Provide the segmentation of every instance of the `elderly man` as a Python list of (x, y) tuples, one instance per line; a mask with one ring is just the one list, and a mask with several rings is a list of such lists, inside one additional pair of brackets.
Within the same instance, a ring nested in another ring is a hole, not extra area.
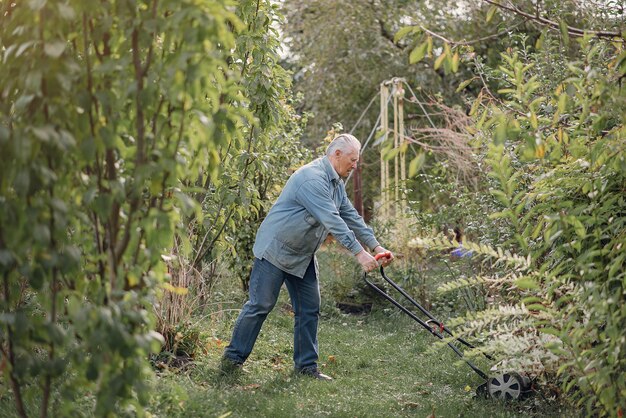
[[(298, 169), (289, 179), (279, 197), (258, 230), (253, 250), (255, 258), (249, 285), (249, 300), (245, 304), (235, 324), (231, 341), (225, 350), (221, 365), (222, 372), (228, 373), (240, 368), (250, 354), (265, 319), (276, 303), (282, 283), (286, 284), (295, 314), (294, 337), (294, 362), (296, 372), (322, 380), (333, 380), (318, 370), (318, 343), (317, 336), (320, 302), (318, 271), (315, 254), (329, 233), (354, 255), (364, 270), (368, 272), (379, 267), (378, 261), (362, 247), (361, 243), (376, 253), (389, 252), (379, 244), (372, 231), (364, 222), (347, 197), (343, 180), (357, 166), (361, 144), (353, 135), (343, 134), (336, 137), (327, 148), (326, 155)], [(388, 265), (394, 258), (390, 252), (382, 264)]]

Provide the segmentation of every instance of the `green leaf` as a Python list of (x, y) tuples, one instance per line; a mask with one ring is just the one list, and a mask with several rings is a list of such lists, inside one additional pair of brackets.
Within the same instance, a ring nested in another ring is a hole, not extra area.
[(470, 109), (469, 116), (473, 116), (477, 111), (482, 102), (482, 91), (474, 101)]
[(5, 249), (1, 250), (0, 251), (0, 265), (4, 266), (8, 271), (8, 268), (12, 263), (14, 259), (10, 251)]
[(29, 0), (28, 3), (29, 8), (34, 11), (37, 11), (44, 7), (47, 2), (47, 0)]
[(53, 58), (57, 58), (62, 55), (66, 47), (66, 42), (61, 40), (56, 41), (48, 42), (44, 44), (44, 50), (45, 54)]
[(42, 268), (38, 267), (35, 267), (30, 273), (28, 277), (29, 283), (34, 290), (40, 290), (43, 286), (45, 279), (45, 273)]
[(75, 18), (76, 14), (73, 8), (67, 4), (61, 3), (58, 4), (59, 15), (63, 18), (67, 20), (71, 20)]
[(557, 337), (561, 335), (561, 332), (558, 330), (552, 327), (544, 327), (542, 328), (538, 328), (538, 330), (539, 332), (552, 335), (557, 336)]
[(424, 42), (414, 48), (410, 54), (409, 58), (409, 62), (410, 64), (414, 64), (420, 61), (424, 58), (428, 46), (428, 42)]
[(46, 125), (41, 127), (31, 127), (32, 132), (36, 138), (43, 142), (47, 143), (54, 140), (59, 136), (52, 125)]
[(433, 68), (436, 70), (440, 67), (447, 55), (444, 51), (435, 61), (434, 66)]
[(494, 143), (498, 145), (498, 144), (502, 144), (507, 140), (508, 132), (508, 120), (504, 117), (497, 118), (498, 119), (494, 133)]
[(15, 58), (19, 57), (24, 52), (30, 47), (34, 45), (38, 42), (34, 41), (29, 41), (20, 45), (15, 54)]
[(486, 18), (486, 22), (489, 23), (492, 19), (499, 8), (497, 6), (493, 5), (492, 5), (488, 11), (487, 14)]
[(32, 102), (32, 101), (35, 97), (35, 95), (29, 94), (28, 95), (24, 94), (26, 95), (22, 95), (16, 100), (15, 105), (15, 109), (18, 110), (22, 110)]
[(569, 45), (569, 39), (568, 26), (565, 20), (560, 20), (559, 23), (559, 27), (563, 41), (566, 46)]
[(521, 289), (537, 289), (538, 285), (535, 280), (531, 279), (533, 278), (524, 277), (516, 280), (514, 282), (517, 287)]
[(460, 59), (458, 52), (455, 52), (451, 60), (451, 69), (453, 73), (459, 72), (458, 71)]
[(535, 42), (535, 47), (537, 50), (541, 50), (543, 48), (543, 44), (545, 40), (545, 37), (543, 31), (540, 36), (537, 39), (536, 44)]
[(419, 32), (419, 28), (418, 28), (414, 26), (406, 26), (399, 29), (394, 36), (394, 40), (393, 38), (394, 43), (396, 43), (400, 40), (407, 36), (407, 35), (415, 32)]
[(460, 83), (456, 90), (456, 93), (458, 93), (467, 87), (473, 80), (474, 82), (475, 77), (464, 81)]
[(626, 75), (626, 51), (624, 51), (617, 57), (615, 67), (619, 75), (622, 76)]
[(384, 153), (384, 157), (383, 157), (385, 161), (388, 161), (396, 157), (400, 151), (400, 150), (399, 146), (398, 148), (392, 148)]
[(586, 231), (584, 226), (580, 221), (579, 219), (573, 216), (569, 218), (569, 223), (573, 226), (576, 233), (580, 238), (585, 238), (586, 234)]
[(420, 170), (423, 165), (425, 161), (425, 155), (424, 153), (420, 153), (410, 162), (408, 176), (412, 178), (413, 177), (417, 174), (418, 170)]
[(14, 325), (16, 321), (16, 315), (13, 313), (8, 313), (2, 312), (4, 313), (0, 313), (0, 324), (7, 325)]
[(568, 94), (564, 92), (559, 95), (558, 102), (558, 112), (562, 114), (566, 112), (567, 108), (568, 100)]
[(64, 339), (65, 339), (66, 333), (60, 325), (56, 323), (46, 323), (45, 328), (47, 332), (49, 341), (56, 345), (62, 344)]
[(94, 381), (98, 378), (99, 374), (98, 366), (95, 359), (92, 358), (91, 361), (89, 361), (86, 372), (86, 378), (90, 381)]
[(0, 125), (0, 144), (7, 141), (8, 140), (10, 136), (10, 132), (7, 128), (2, 125)]
[(622, 269), (624, 259), (626, 256), (626, 254), (622, 253), (609, 265), (606, 267), (609, 269), (608, 276), (610, 278), (614, 277), (618, 272), (623, 272), (623, 267)]
[(51, 236), (49, 227), (45, 224), (39, 223), (34, 226), (33, 231), (33, 237), (35, 241), (41, 244), (45, 245), (50, 242)]

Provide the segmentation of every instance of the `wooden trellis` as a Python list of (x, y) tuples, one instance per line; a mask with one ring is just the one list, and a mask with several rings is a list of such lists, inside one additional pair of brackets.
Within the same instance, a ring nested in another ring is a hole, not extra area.
[[(380, 86), (380, 125), (383, 135), (380, 145), (383, 150), (388, 142), (390, 132), (393, 136), (393, 149), (400, 149), (394, 152), (393, 165), (393, 172), (391, 168), (391, 159), (386, 159), (382, 151), (380, 157), (381, 215), (386, 219), (404, 212), (406, 207), (406, 198), (401, 186), (405, 184), (407, 178), (406, 167), (406, 152), (408, 148), (408, 144), (405, 139), (404, 120), (404, 90), (403, 86), (404, 80), (399, 77), (382, 82)], [(389, 126), (389, 107), (392, 103), (393, 121), (392, 130)]]

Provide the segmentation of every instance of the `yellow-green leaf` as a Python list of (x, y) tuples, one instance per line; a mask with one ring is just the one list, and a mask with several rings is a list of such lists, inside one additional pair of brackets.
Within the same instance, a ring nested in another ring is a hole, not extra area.
[(385, 151), (383, 157), (385, 161), (388, 161), (396, 157), (400, 151), (400, 150), (399, 146), (398, 148), (392, 148), (386, 152)]
[(539, 328), (538, 331), (542, 333), (549, 334), (559, 337), (561, 334), (562, 333), (558, 330), (552, 327), (542, 327), (544, 328)]
[(467, 87), (475, 78), (471, 78), (460, 83), (456, 90), (457, 93), (461, 91)]
[(452, 58), (452, 62), (451, 69), (453, 73), (456, 73), (458, 71), (460, 58), (460, 57), (457, 51), (455, 53)]
[(566, 112), (568, 101), (568, 94), (564, 92), (560, 94), (558, 101), (558, 112), (562, 114)]
[(169, 283), (166, 282), (162, 284), (162, 287), (166, 290), (172, 293), (179, 295), (184, 295), (188, 294), (188, 288), (174, 286)]
[(538, 38), (535, 45), (535, 48), (538, 50), (542, 49), (545, 37), (543, 32)]
[(494, 140), (495, 144), (502, 144), (506, 141), (508, 133), (508, 122), (505, 117), (499, 117), (496, 123), (496, 127), (494, 133)]
[(394, 36), (394, 40), (393, 38), (394, 43), (396, 43), (403, 38), (412, 33), (419, 32), (418, 28), (414, 26), (406, 26), (399, 29)]
[(498, 9), (498, 7), (494, 5), (487, 11), (486, 22), (488, 23), (491, 21)]
[(44, 50), (45, 54), (53, 58), (57, 58), (61, 56), (65, 49), (66, 45), (65, 41), (60, 40), (58, 41), (54, 41), (45, 43)]
[(569, 38), (568, 27), (567, 23), (563, 20), (562, 19), (559, 23), (560, 32), (563, 39), (564, 44), (567, 45), (569, 44)]
[(477, 111), (479, 107), (482, 102), (482, 92), (481, 92), (476, 99), (472, 105), (471, 110), (470, 108), (469, 116), (474, 116), (474, 115)]
[(446, 56), (446, 54), (444, 51), (436, 60), (434, 64), (434, 69), (436, 70), (440, 67), (444, 60)]
[(537, 129), (538, 127), (538, 121), (537, 116), (535, 112), (531, 111), (530, 114), (530, 123), (533, 129)]
[(616, 60), (615, 67), (619, 75), (624, 76), (622, 75), (626, 75), (626, 51), (625, 51), (620, 54)]
[(409, 62), (410, 64), (414, 64), (420, 61), (424, 58), (428, 46), (428, 42), (424, 42), (414, 48), (410, 54), (409, 58)]
[(422, 153), (420, 153), (410, 162), (409, 167), (409, 174), (408, 172), (409, 177), (414, 177), (417, 173), (419, 169), (423, 166), (425, 159), (425, 155)]
[(538, 288), (538, 284), (532, 279), (527, 277), (526, 278), (522, 278), (518, 279), (514, 282), (517, 287), (521, 289), (534, 289)]

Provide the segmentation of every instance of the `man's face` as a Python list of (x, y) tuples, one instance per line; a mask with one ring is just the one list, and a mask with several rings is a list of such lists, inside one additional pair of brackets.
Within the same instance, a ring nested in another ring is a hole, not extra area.
[(352, 170), (356, 168), (359, 160), (359, 153), (357, 149), (352, 147), (348, 151), (336, 150), (334, 155), (335, 157), (333, 166), (337, 172), (340, 177), (346, 177), (350, 174)]

